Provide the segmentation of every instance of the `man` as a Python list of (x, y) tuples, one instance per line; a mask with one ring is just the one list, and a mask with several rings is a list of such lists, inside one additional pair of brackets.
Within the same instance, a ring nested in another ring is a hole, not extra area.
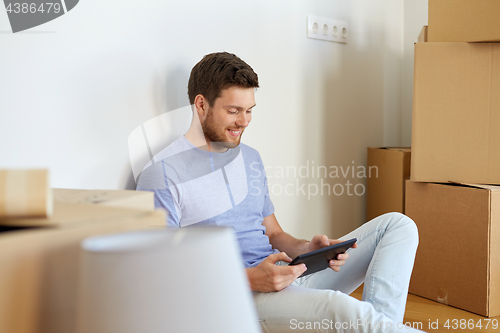
[[(402, 324), (410, 276), (418, 243), (417, 229), (412, 220), (401, 214), (393, 213), (376, 218), (338, 240), (329, 239), (326, 235), (316, 235), (309, 241), (296, 239), (282, 230), (274, 214), (274, 208), (270, 200), (263, 164), (257, 151), (240, 143), (243, 132), (250, 122), (255, 104), (254, 91), (259, 85), (257, 75), (248, 64), (232, 54), (224, 52), (206, 55), (192, 70), (188, 85), (188, 95), (193, 108), (193, 121), (187, 133), (156, 155), (140, 176), (138, 189), (155, 191), (155, 206), (168, 211), (167, 223), (171, 227), (186, 227), (192, 225), (208, 225), (229, 226), (234, 228), (239, 242), (249, 281), (264, 332), (285, 332), (300, 328), (327, 331), (391, 332), (406, 329)], [(355, 237), (359, 240), (351, 250), (330, 261), (330, 269), (300, 277), (307, 269), (306, 265), (287, 266), (293, 257)], [(364, 282), (363, 302), (347, 296)]]

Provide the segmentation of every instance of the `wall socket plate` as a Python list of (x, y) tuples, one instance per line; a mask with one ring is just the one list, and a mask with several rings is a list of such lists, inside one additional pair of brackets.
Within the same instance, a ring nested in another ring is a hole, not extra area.
[(349, 30), (347, 22), (326, 18), (308, 15), (307, 18), (307, 37), (310, 38), (342, 43), (347, 43)]

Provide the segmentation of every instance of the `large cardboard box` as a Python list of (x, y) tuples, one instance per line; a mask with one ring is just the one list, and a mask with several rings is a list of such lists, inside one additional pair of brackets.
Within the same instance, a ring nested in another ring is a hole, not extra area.
[(367, 182), (367, 220), (370, 220), (380, 215), (390, 212), (397, 212), (404, 213), (405, 180), (409, 178), (410, 174), (410, 160), (411, 152), (410, 148), (392, 148), (388, 147), (372, 148), (367, 148), (367, 163), (369, 172)]
[(414, 294), (485, 316), (491, 317), (500, 316), (500, 186), (452, 184), (417, 183), (408, 181), (406, 187), (406, 215), (413, 219), (418, 226), (420, 241), (410, 285), (410, 292)]
[[(75, 330), (77, 286), (80, 262), (80, 242), (87, 237), (103, 234), (150, 228), (160, 228), (165, 226), (165, 215), (163, 211), (154, 211), (152, 207), (153, 199), (152, 193), (129, 191), (100, 191), (54, 190), (54, 215), (46, 219), (30, 219), (0, 220), (0, 237), (0, 333), (67, 333)], [(127, 197), (132, 200), (136, 197), (138, 203), (127, 202)], [(133, 206), (140, 209), (126, 209), (125, 206)], [(102, 199), (92, 203), (96, 196)], [(88, 203), (74, 202), (83, 200)]]
[(500, 1), (496, 0), (429, 0), (428, 17), (428, 25), (429, 29), (428, 34), (429, 42), (483, 42), (500, 41)]
[(412, 147), (411, 180), (425, 182), (449, 182), (492, 184), (500, 184), (500, 43), (415, 43), (414, 85), (412, 127)]

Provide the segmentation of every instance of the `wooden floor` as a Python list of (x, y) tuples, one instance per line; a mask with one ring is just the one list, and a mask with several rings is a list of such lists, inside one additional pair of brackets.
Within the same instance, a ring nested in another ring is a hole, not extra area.
[[(500, 317), (488, 318), (484, 317), (430, 300), (410, 294), (409, 293), (408, 297), (404, 321), (406, 325), (429, 332), (460, 332), (464, 331), (473, 332), (491, 332), (500, 333)], [(361, 300), (363, 285), (350, 295)], [(448, 321), (448, 327), (445, 326)]]

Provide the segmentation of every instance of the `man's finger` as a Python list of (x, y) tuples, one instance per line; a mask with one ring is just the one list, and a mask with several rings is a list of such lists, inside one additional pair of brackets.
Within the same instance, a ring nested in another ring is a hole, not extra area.
[(299, 276), (304, 272), (308, 269), (307, 268), (305, 264), (298, 264), (300, 265), (286, 266), (281, 267), (282, 269), (282, 275), (285, 275), (294, 276), (294, 279)]
[(338, 266), (330, 266), (332, 270), (333, 269), (335, 272), (339, 272), (340, 271), (340, 267)]
[(335, 266), (342, 266), (346, 263), (345, 262), (344, 260), (331, 260), (329, 263), (330, 267)]
[(281, 275), (294, 275), (300, 272), (301, 273), (307, 269), (306, 265), (304, 264), (300, 264), (296, 265), (280, 266), (281, 271)]
[(344, 242), (341, 240), (329, 239), (329, 245), (334, 245), (336, 244)]
[(274, 254), (268, 256), (269, 259), (274, 263), (278, 262), (279, 261), (291, 262), (292, 260), (285, 252), (282, 252)]
[(280, 274), (276, 278), (275, 283), (275, 287), (276, 291), (282, 290), (284, 288), (292, 284), (306, 269), (304, 263), (299, 265), (289, 266), (284, 266), (278, 267), (280, 270)]
[(349, 256), (348, 252), (344, 252), (346, 253), (342, 253), (338, 255), (337, 254), (337, 259), (340, 260), (345, 260), (349, 258)]

